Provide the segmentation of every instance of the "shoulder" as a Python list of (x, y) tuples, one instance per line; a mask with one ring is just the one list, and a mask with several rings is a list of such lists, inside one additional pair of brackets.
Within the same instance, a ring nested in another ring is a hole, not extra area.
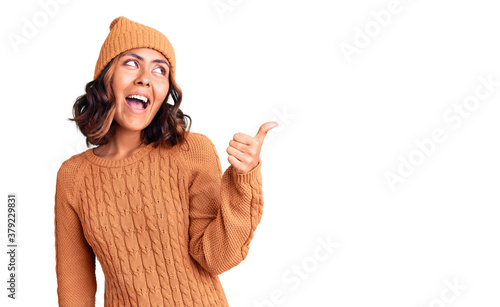
[(217, 152), (215, 146), (209, 137), (201, 133), (193, 132), (189, 132), (183, 143), (179, 146), (179, 150), (180, 150), (182, 154), (189, 156), (196, 156), (208, 154), (213, 154)]
[(220, 169), (220, 162), (215, 145), (214, 144), (209, 137), (201, 133), (189, 132), (185, 140), (178, 148), (179, 155), (185, 164), (186, 163), (189, 169), (193, 169), (203, 168), (208, 166), (217, 164), (217, 168)]
[(204, 134), (196, 132), (189, 132), (188, 137), (187, 135), (186, 141), (194, 145), (195, 146), (201, 147), (206, 146), (213, 146), (213, 144), (209, 137)]
[(59, 168), (57, 172), (57, 188), (62, 188), (66, 189), (67, 188), (72, 189), (79, 176), (82, 172), (82, 168), (84, 165), (85, 160), (83, 156), (84, 152), (80, 153), (72, 156), (63, 162)]

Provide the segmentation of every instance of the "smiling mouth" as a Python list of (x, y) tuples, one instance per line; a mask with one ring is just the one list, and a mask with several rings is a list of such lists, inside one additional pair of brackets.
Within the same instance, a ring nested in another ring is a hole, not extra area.
[(146, 109), (149, 106), (150, 102), (147, 98), (141, 95), (131, 95), (125, 98), (125, 99), (128, 105), (135, 110), (141, 111)]

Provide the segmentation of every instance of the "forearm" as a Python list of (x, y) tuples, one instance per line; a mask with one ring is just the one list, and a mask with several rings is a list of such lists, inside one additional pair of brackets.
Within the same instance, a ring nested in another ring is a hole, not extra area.
[(240, 263), (248, 254), (250, 242), (259, 223), (263, 212), (262, 176), (260, 172), (261, 160), (258, 165), (248, 173), (238, 175), (231, 166), (223, 174), (220, 187), (220, 204), (215, 218), (198, 228), (193, 228), (193, 233), (200, 233), (190, 241), (190, 252), (193, 257), (200, 265), (213, 274), (219, 274), (226, 271)]

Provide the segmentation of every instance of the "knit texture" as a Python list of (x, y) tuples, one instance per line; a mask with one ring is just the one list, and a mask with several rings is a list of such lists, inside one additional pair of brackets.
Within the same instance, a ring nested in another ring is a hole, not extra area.
[(237, 173), (231, 164), (222, 175), (220, 160), (215, 147), (209, 138), (202, 134), (189, 132), (185, 143), (164, 149), (152, 142), (124, 160), (109, 160), (96, 156), (91, 148), (64, 161), (57, 174), (55, 198), (55, 236), (57, 288), (59, 307), (94, 307), (96, 290), (95, 259), (99, 259), (105, 278), (105, 307), (118, 306), (228, 306), (218, 275), (239, 264), (248, 255), (250, 242), (263, 213), (262, 179), (260, 170), (262, 161), (252, 170), (244, 174)]
[(110, 24), (110, 31), (101, 48), (98, 59), (96, 63), (94, 75), (94, 80), (96, 79), (108, 63), (108, 62), (121, 53), (131, 49), (144, 47), (154, 49), (164, 55), (170, 63), (170, 73), (173, 79), (175, 76), (175, 71), (176, 63), (174, 50), (170, 42), (165, 35), (155, 29), (130, 20), (122, 16), (114, 19)]

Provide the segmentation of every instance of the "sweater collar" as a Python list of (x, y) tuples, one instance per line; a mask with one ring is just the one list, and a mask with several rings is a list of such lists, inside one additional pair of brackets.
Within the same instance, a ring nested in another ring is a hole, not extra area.
[(94, 164), (105, 167), (119, 167), (129, 165), (135, 163), (141, 159), (151, 151), (154, 147), (155, 141), (149, 144), (141, 148), (141, 149), (130, 156), (129, 157), (117, 160), (112, 160), (106, 159), (98, 156), (93, 152), (94, 148), (90, 148), (84, 152), (84, 157), (89, 161)]

